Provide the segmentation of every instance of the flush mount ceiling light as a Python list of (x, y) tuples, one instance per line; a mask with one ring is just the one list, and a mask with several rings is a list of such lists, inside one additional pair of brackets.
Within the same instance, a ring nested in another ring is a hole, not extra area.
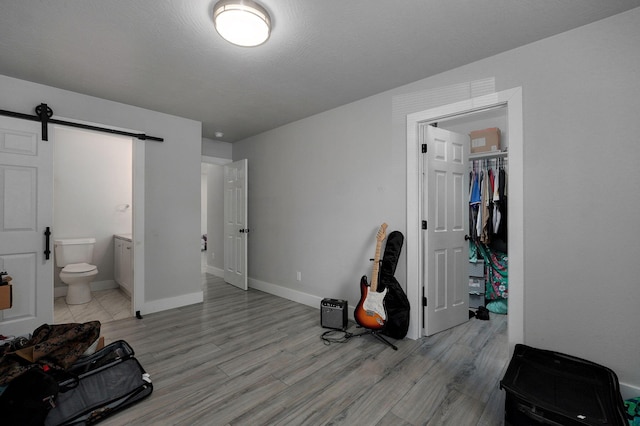
[(261, 6), (255, 2), (250, 0), (221, 0), (214, 6), (213, 13), (213, 19), (216, 30), (225, 40), (237, 45), (247, 47), (257, 46), (263, 43), (269, 38), (271, 27), (271, 20), (266, 10)]

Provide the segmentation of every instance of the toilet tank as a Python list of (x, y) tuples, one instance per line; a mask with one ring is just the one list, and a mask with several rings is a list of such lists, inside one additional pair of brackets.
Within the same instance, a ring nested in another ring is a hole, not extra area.
[(54, 240), (56, 265), (59, 267), (63, 267), (70, 264), (81, 263), (87, 263), (91, 264), (93, 260), (93, 249), (96, 241), (95, 238), (77, 238), (73, 239), (58, 239)]

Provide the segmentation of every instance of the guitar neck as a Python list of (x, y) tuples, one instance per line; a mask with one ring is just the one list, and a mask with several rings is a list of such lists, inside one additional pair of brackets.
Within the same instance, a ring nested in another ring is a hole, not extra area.
[(381, 248), (381, 242), (379, 239), (376, 245), (372, 275), (371, 280), (370, 291), (377, 292), (378, 279), (379, 275), (380, 256)]

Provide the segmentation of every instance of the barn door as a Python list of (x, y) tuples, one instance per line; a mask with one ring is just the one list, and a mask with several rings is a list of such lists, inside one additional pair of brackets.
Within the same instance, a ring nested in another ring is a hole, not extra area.
[[(53, 185), (53, 139), (50, 134), (50, 141), (42, 141), (40, 135), (41, 127), (39, 122), (28, 121), (6, 117), (0, 117), (0, 270), (5, 271), (12, 277), (13, 305), (10, 309), (0, 310), (0, 333), (7, 336), (26, 334), (31, 332), (40, 325), (53, 322), (53, 281), (54, 261), (53, 253), (46, 255), (45, 250), (53, 250), (52, 240), (45, 235), (45, 231), (51, 226), (53, 217), (52, 191)], [(46, 245), (48, 239), (50, 244)]]

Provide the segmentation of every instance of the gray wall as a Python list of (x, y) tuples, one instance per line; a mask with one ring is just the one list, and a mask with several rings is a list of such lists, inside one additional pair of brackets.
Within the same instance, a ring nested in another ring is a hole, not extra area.
[[(394, 229), (406, 232), (406, 149), (403, 131), (399, 138), (392, 123), (392, 97), (495, 76), (496, 91), (523, 87), (524, 130), (525, 344), (570, 353), (605, 365), (615, 370), (622, 382), (640, 389), (639, 335), (640, 265), (636, 258), (640, 250), (639, 208), (640, 110), (640, 8), (617, 16), (305, 119), (234, 144), (233, 157), (249, 159), (249, 272), (251, 284), (300, 301), (339, 296), (355, 306), (359, 298), (358, 281), (363, 273), (369, 274), (376, 230), (384, 220)], [(302, 271), (302, 282), (296, 282), (296, 271)]]
[(0, 75), (0, 109), (34, 114), (34, 107), (45, 101), (53, 110), (54, 117), (77, 120), (133, 130), (164, 138), (164, 142), (134, 141), (145, 144), (145, 157), (144, 254), (145, 275), (142, 313), (154, 311), (201, 301), (202, 295), (200, 272), (200, 197), (201, 123), (194, 121), (33, 83)]
[(214, 157), (228, 159), (232, 158), (232, 143), (223, 142), (206, 138), (202, 138), (202, 143), (201, 147), (203, 156)]

